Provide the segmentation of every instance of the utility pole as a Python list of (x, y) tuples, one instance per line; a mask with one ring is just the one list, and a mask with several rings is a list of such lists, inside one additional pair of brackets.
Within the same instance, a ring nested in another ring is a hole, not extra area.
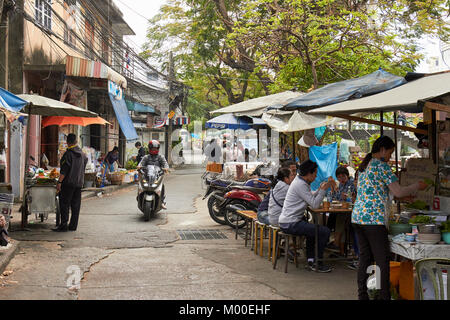
[[(173, 57), (173, 53), (174, 52), (170, 51), (169, 56), (169, 66), (168, 70), (169, 86), (169, 112), (168, 117), (173, 110), (174, 112), (175, 103), (175, 99), (176, 95), (175, 95), (173, 82), (175, 81), (175, 70)], [(168, 119), (169, 123), (166, 127), (166, 142), (165, 146), (166, 156), (170, 165), (172, 162), (171, 155), (172, 147), (172, 143), (171, 139), (173, 130), (173, 124), (172, 119)]]

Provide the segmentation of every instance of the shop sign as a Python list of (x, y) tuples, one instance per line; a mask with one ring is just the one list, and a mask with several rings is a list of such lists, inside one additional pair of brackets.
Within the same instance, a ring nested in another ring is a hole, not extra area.
[(108, 80), (108, 92), (117, 100), (122, 100), (123, 96), (123, 91), (121, 87), (121, 86), (110, 80)]

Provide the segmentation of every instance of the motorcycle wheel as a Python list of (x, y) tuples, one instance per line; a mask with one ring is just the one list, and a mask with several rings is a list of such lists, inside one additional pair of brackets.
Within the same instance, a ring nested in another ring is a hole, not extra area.
[(227, 225), (227, 223), (225, 220), (225, 216), (223, 212), (218, 206), (218, 200), (212, 196), (210, 196), (208, 200), (208, 207), (209, 213), (212, 219), (219, 224), (223, 225)]
[(152, 215), (152, 203), (145, 200), (143, 209), (144, 217), (144, 221), (149, 221)]
[[(241, 228), (245, 226), (246, 222), (242, 217), (234, 213), (234, 211), (229, 210), (225, 210), (225, 218), (226, 224), (232, 227), (232, 228), (236, 228), (236, 220), (237, 222), (237, 228)], [(246, 203), (241, 202), (237, 200), (238, 201), (233, 201), (229, 203), (229, 204), (239, 208), (242, 210), (251, 210), (254, 208), (250, 208)]]

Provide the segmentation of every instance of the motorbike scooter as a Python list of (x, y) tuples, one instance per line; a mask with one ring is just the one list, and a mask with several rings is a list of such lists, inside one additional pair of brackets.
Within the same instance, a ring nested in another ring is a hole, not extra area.
[(138, 204), (138, 208), (143, 212), (145, 221), (149, 221), (154, 215), (162, 209), (163, 196), (164, 190), (164, 174), (163, 170), (159, 167), (154, 165), (148, 165), (147, 167), (140, 169), (140, 173), (138, 187), (138, 194), (137, 198)]
[(270, 190), (272, 183), (271, 179), (263, 178), (255, 178), (247, 181), (244, 185), (238, 186), (232, 186), (230, 191), (229, 191), (222, 197), (216, 194), (212, 195), (220, 201), (220, 210), (223, 210), (226, 224), (234, 228), (236, 227), (241, 228), (245, 225), (245, 220), (240, 216), (235, 213), (238, 210), (249, 210), (256, 211), (262, 201), (261, 195)]
[[(225, 220), (223, 207), (221, 209), (221, 205), (224, 201), (224, 195), (229, 191), (231, 191), (233, 186), (244, 185), (244, 182), (239, 182), (217, 178), (212, 178), (204, 177), (204, 181), (207, 187), (207, 189), (203, 199), (204, 201), (207, 197), (209, 202), (207, 202), (209, 214), (214, 221), (220, 224), (225, 225), (227, 224)], [(215, 196), (221, 197), (219, 198)]]

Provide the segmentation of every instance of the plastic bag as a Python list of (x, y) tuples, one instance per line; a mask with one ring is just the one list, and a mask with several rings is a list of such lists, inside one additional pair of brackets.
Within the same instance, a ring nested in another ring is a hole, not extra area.
[(327, 180), (330, 176), (336, 179), (335, 173), (337, 168), (337, 142), (332, 144), (323, 146), (314, 146), (310, 147), (309, 152), (309, 156), (310, 160), (318, 164), (318, 168), (317, 177), (315, 181), (311, 185), (311, 190), (317, 190), (322, 182)]

